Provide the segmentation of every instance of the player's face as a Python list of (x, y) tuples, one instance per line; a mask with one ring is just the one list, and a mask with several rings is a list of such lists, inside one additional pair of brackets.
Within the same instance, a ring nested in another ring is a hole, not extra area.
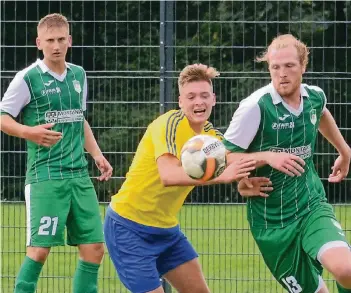
[(191, 124), (198, 125), (203, 125), (208, 119), (211, 113), (213, 105), (215, 105), (216, 99), (211, 86), (208, 82), (204, 81), (197, 81), (185, 84), (180, 90), (179, 102), (179, 106), (182, 110), (188, 119)]
[(52, 27), (48, 29), (45, 27), (40, 28), (38, 32), (38, 36), (36, 40), (37, 45), (38, 49), (43, 51), (44, 59), (55, 63), (58, 62), (64, 62), (68, 48), (71, 47), (71, 37), (69, 34), (68, 28), (64, 26), (59, 27)]
[(300, 94), (300, 87), (303, 73), (305, 72), (305, 68), (301, 64), (298, 55), (297, 49), (292, 45), (285, 48), (277, 49), (272, 49), (269, 55), (269, 69), (271, 77), (274, 87), (280, 95), (281, 97), (288, 98), (293, 97)]

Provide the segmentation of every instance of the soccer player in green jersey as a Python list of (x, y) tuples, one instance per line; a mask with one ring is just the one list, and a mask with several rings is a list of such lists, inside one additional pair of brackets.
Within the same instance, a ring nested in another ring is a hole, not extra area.
[[(258, 164), (254, 176), (270, 177), (274, 189), (268, 197), (249, 197), (247, 204), (250, 227), (253, 236), (269, 269), (282, 286), (292, 293), (325, 293), (329, 292), (321, 277), (323, 267), (333, 274), (338, 284), (339, 292), (351, 292), (351, 251), (344, 232), (336, 218), (331, 205), (327, 203), (326, 195), (321, 180), (318, 176), (313, 163), (313, 155), (318, 131), (338, 150), (339, 156), (335, 162), (328, 182), (339, 182), (348, 175), (351, 153), (350, 148), (343, 138), (331, 114), (326, 107), (326, 96), (320, 87), (302, 84), (302, 76), (306, 70), (309, 52), (307, 46), (291, 35), (281, 35), (274, 39), (266, 51), (258, 60), (267, 62), (272, 82), (256, 91), (240, 103), (224, 136), (224, 143), (229, 151), (229, 161), (243, 158), (256, 160)], [(256, 186), (246, 180), (239, 183), (239, 191), (244, 195), (250, 195), (250, 186)]]
[[(88, 173), (84, 149), (90, 153), (101, 173), (99, 180), (108, 180), (112, 174), (112, 167), (102, 154), (93, 135), (91, 128), (84, 117), (87, 95), (87, 80), (85, 71), (82, 67), (65, 62), (66, 53), (71, 44), (67, 19), (59, 14), (50, 14), (41, 19), (37, 28), (38, 37), (36, 41), (38, 49), (43, 51), (44, 58), (19, 72), (11, 82), (1, 102), (1, 130), (9, 135), (24, 138), (27, 142), (28, 155), (25, 188), (25, 194), (27, 217), (27, 253), (16, 279), (14, 293), (30, 293), (35, 292), (40, 273), (51, 247), (65, 244), (64, 231), (67, 226), (67, 243), (78, 247), (80, 257), (73, 281), (73, 293), (96, 293), (98, 271), (104, 252), (102, 226), (97, 197)], [(23, 115), (23, 125), (14, 120), (21, 111)]]

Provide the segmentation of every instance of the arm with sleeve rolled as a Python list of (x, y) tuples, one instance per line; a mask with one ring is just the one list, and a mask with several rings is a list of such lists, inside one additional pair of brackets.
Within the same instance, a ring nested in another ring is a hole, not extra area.
[(344, 179), (348, 174), (349, 170), (351, 155), (351, 151), (350, 147), (342, 136), (340, 131), (332, 115), (329, 110), (325, 108), (321, 117), (319, 128), (320, 133), (333, 145), (338, 152), (339, 156), (336, 160), (332, 168), (332, 172), (328, 177), (329, 182), (337, 183)]
[[(108, 160), (104, 157), (91, 129), (90, 125), (86, 119), (84, 121), (84, 139), (85, 141), (84, 146), (85, 150), (89, 153), (94, 160), (97, 167), (101, 173), (101, 174), (98, 178), (99, 181), (108, 181), (112, 175), (113, 169)], [(87, 79), (85, 71), (84, 73), (85, 77), (84, 79), (83, 92), (83, 96), (82, 107), (85, 112), (86, 109), (86, 105), (88, 92)]]

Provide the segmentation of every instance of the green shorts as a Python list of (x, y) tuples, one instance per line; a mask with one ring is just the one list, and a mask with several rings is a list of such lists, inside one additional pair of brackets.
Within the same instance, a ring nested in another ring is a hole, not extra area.
[(78, 178), (59, 180), (51, 180), (25, 185), (26, 212), (27, 216), (27, 246), (46, 247), (65, 245), (65, 236), (64, 238), (65, 227), (67, 227), (67, 245), (74, 245), (104, 242), (102, 227), (102, 221), (95, 189), (89, 177)]
[(285, 289), (292, 293), (316, 293), (323, 284), (321, 276), (323, 271), (322, 265), (319, 260), (322, 253), (326, 250), (333, 247), (348, 247), (344, 232), (336, 219), (331, 205), (322, 202), (317, 208), (284, 228), (272, 229), (257, 228), (253, 227), (251, 229), (252, 234), (258, 246), (266, 264), (274, 276)]

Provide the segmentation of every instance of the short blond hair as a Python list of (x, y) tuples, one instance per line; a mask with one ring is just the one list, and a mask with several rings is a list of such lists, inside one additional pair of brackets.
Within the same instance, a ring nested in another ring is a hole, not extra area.
[(40, 28), (46, 27), (46, 29), (49, 29), (53, 27), (67, 27), (69, 30), (69, 24), (67, 18), (61, 14), (57, 13), (55, 13), (47, 15), (41, 19), (40, 20), (37, 27), (38, 32)]
[(283, 34), (285, 35), (280, 35), (273, 39), (273, 40), (266, 50), (259, 56), (256, 59), (257, 62), (265, 62), (269, 63), (269, 59), (268, 57), (270, 50), (274, 48), (277, 49), (285, 48), (289, 46), (289, 45), (293, 45), (297, 50), (301, 66), (307, 67), (308, 61), (309, 50), (307, 46), (302, 42), (290, 34)]
[(178, 79), (178, 85), (179, 89), (189, 82), (201, 81), (205, 81), (208, 82), (212, 87), (212, 79), (220, 75), (220, 74), (215, 68), (202, 64), (193, 64), (185, 67), (181, 72)]

